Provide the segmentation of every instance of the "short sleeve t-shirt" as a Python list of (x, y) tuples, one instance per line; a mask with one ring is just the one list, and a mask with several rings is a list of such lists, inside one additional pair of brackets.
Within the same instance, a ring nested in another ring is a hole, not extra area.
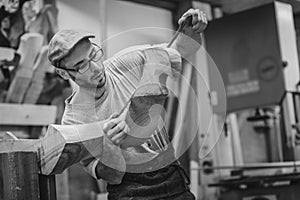
[[(143, 73), (143, 69), (146, 59), (143, 50), (150, 48), (161, 48), (167, 52), (170, 60), (171, 66), (176, 71), (180, 71), (181, 61), (181, 56), (176, 50), (163, 47), (163, 45), (157, 46), (144, 45), (128, 48), (118, 53), (103, 63), (104, 67), (106, 81), (101, 92), (103, 93), (100, 98), (91, 104), (71, 104), (70, 102), (76, 92), (76, 89), (71, 96), (66, 99), (66, 106), (62, 120), (62, 124), (76, 124), (89, 123), (97, 121), (101, 121), (107, 119), (112, 113), (120, 111), (130, 98), (134, 91), (135, 91)], [(91, 163), (89, 166), (85, 166), (88, 172), (96, 178), (92, 168), (95, 167), (95, 163)]]

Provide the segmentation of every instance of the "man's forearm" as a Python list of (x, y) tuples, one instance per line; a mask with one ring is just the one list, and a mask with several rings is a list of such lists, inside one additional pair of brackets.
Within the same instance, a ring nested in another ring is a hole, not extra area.
[(188, 11), (184, 13), (178, 21), (179, 25), (183, 26), (182, 33), (180, 33), (175, 41), (171, 47), (175, 49), (180, 53), (183, 58), (185, 58), (195, 53), (200, 48), (201, 44), (201, 39), (202, 39), (201, 35), (206, 28), (208, 21), (207, 21), (205, 13), (201, 11), (198, 9), (189, 9)]
[[(202, 37), (200, 33), (180, 33), (178, 37), (175, 41), (171, 47), (172, 48), (176, 49), (181, 55), (184, 58), (186, 58), (196, 53), (201, 46), (202, 42)], [(189, 35), (191, 36), (188, 36)]]

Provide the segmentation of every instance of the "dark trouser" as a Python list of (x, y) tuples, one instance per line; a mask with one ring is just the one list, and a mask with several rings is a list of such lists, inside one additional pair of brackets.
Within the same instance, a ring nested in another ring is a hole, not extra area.
[(117, 185), (108, 185), (107, 189), (109, 193), (108, 200), (152, 200), (156, 199), (167, 200), (193, 200), (195, 199), (194, 195), (190, 192), (188, 184), (188, 179), (183, 172), (181, 167), (176, 163), (170, 165), (159, 170), (153, 172), (141, 173), (126, 173), (121, 184)]
[(195, 200), (195, 196), (188, 190), (189, 191), (186, 191), (180, 194), (166, 198), (160, 198), (160, 200)]

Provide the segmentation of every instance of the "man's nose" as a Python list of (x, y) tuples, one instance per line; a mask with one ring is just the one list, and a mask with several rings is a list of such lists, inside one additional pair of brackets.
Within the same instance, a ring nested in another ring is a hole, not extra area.
[(102, 65), (101, 65), (98, 63), (92, 62), (91, 64), (91, 68), (92, 72), (96, 74), (101, 72), (102, 70)]

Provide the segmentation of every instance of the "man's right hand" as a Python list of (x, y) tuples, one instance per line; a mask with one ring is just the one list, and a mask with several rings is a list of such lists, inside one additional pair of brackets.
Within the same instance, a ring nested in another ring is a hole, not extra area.
[(119, 146), (124, 140), (127, 136), (129, 132), (130, 129), (129, 128), (125, 121), (119, 117), (117, 113), (113, 113), (108, 120), (103, 126), (103, 130), (106, 135), (112, 142), (114, 144)]

